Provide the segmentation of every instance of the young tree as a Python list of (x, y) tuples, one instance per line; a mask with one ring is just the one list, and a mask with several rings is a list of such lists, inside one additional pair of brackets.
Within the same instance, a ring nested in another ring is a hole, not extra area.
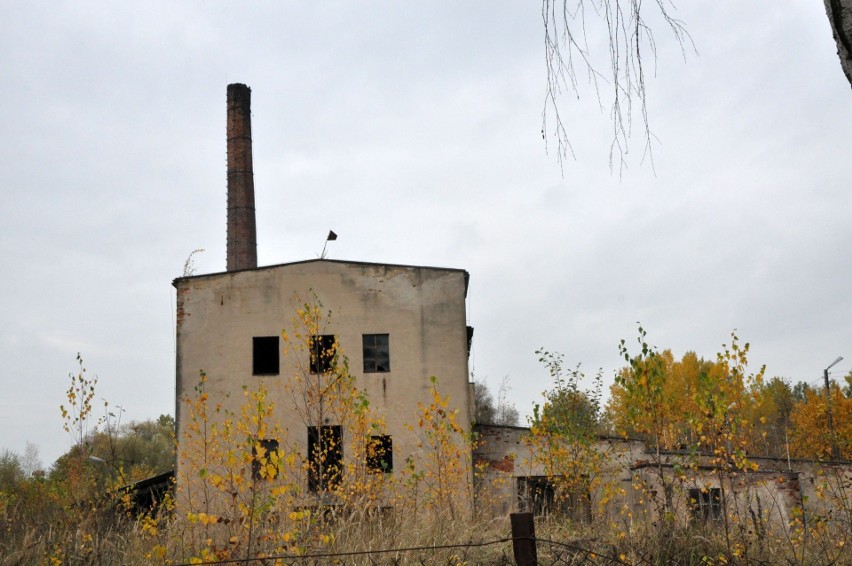
[(471, 446), (469, 437), (458, 423), (459, 409), (450, 409), (450, 399), (439, 392), (437, 379), (434, 375), (431, 379), (431, 401), (427, 404), (418, 401), (417, 422), (405, 426), (418, 437), (417, 446), (421, 454), (417, 462), (411, 457), (403, 474), (403, 483), (413, 488), (405, 497), (413, 511), (422, 508), (429, 510), (431, 521), (447, 519), (454, 520), (468, 516), (473, 494), (469, 491), (471, 487)]
[(493, 396), (490, 391), (486, 382), (482, 380), (474, 380), (473, 385), (475, 410), (474, 411), (474, 421), (478, 424), (495, 424), (496, 418), (496, 411)]
[[(606, 411), (606, 417), (610, 428), (621, 434), (638, 436), (649, 440), (664, 450), (694, 450), (710, 452), (717, 448), (717, 440), (736, 429), (739, 442), (745, 442), (744, 448), (752, 453), (762, 452), (767, 443), (761, 435), (777, 420), (776, 411), (788, 411), (793, 393), (789, 393), (786, 409), (776, 405), (783, 403), (784, 382), (772, 382), (771, 387), (763, 387), (763, 369), (755, 374), (746, 374), (749, 344), (741, 345), (734, 333), (730, 347), (725, 345), (715, 361), (706, 360), (689, 351), (678, 361), (669, 349), (659, 353), (649, 346), (646, 354), (636, 358), (617, 375)], [(761, 420), (767, 424), (755, 433), (754, 426)]]
[(24, 453), (21, 458), (21, 463), (27, 477), (30, 477), (38, 473), (43, 473), (43, 466), (39, 454), (38, 446), (29, 442), (26, 442)]
[(852, 452), (852, 398), (845, 396), (839, 385), (833, 383), (831, 389), (831, 407), (834, 429), (833, 438), (829, 431), (825, 393), (810, 388), (806, 389), (804, 401), (796, 404), (791, 411), (790, 419), (792, 424), (791, 451), (793, 456), (807, 458), (830, 459), (832, 451), (832, 442), (836, 447), (838, 458), (848, 457)]
[[(102, 429), (91, 431), (84, 439), (86, 457), (102, 478), (109, 478), (122, 484), (133, 482), (175, 468), (174, 418), (170, 415), (162, 415), (156, 420), (149, 420), (138, 422), (120, 423), (116, 417), (110, 417)], [(53, 467), (52, 474), (59, 476), (67, 473), (69, 464), (81, 453), (79, 445), (75, 445), (58, 459)]]
[(499, 388), (496, 404), (492, 394), (484, 380), (473, 380), (475, 410), (474, 415), (474, 423), (483, 424), (514, 426), (518, 424), (519, 416), (517, 409), (508, 399), (508, 377), (504, 377)]
[(792, 426), (791, 419), (791, 414), (797, 403), (794, 393), (788, 382), (779, 377), (774, 377), (757, 390), (757, 399), (749, 418), (754, 427), (754, 434), (751, 444), (758, 454), (779, 458), (788, 456), (789, 438)]
[(534, 460), (544, 468), (545, 474), (554, 481), (556, 505), (574, 519), (588, 521), (594, 513), (595, 503), (604, 504), (607, 498), (602, 497), (607, 455), (596, 447), (601, 413), (601, 373), (596, 374), (591, 388), (585, 389), (580, 386), (586, 377), (578, 367), (567, 371), (564, 366), (564, 355), (547, 351), (542, 348), (536, 351), (540, 361), (547, 369), (553, 381), (553, 388), (544, 392), (544, 405), (534, 405), (529, 438)]
[[(84, 500), (91, 499), (97, 487), (97, 481), (103, 474), (92, 465), (90, 438), (104, 422), (106, 416), (96, 417), (94, 401), (98, 378), (88, 376), (82, 357), (78, 352), (76, 359), (78, 366), (77, 372), (68, 374), (71, 382), (66, 394), (66, 402), (59, 406), (63, 422), (63, 428), (69, 435), (73, 443), (63, 463), (61, 458), (53, 465), (52, 476), (58, 471), (63, 472), (66, 483), (65, 495), (73, 499), (78, 508)], [(108, 409), (108, 403), (104, 402), (104, 407)]]
[(664, 471), (663, 452), (672, 441), (671, 434), (682, 419), (682, 414), (674, 412), (666, 401), (667, 365), (667, 356), (662, 355), (646, 341), (646, 331), (639, 325), (637, 341), (639, 352), (633, 355), (622, 338), (619, 347), (620, 354), (629, 365), (616, 375), (613, 393), (618, 392), (623, 411), (624, 432), (631, 431), (646, 438), (654, 451), (653, 461), (662, 490), (662, 499), (653, 488), (640, 481), (634, 483), (634, 489), (638, 489), (643, 497), (648, 497), (656, 507), (657, 523), (660, 527), (659, 536), (661, 541), (667, 537), (674, 520), (674, 479)]
[(4, 498), (17, 491), (20, 485), (26, 479), (26, 474), (20, 456), (13, 451), (5, 449), (0, 453), (0, 498)]
[(696, 438), (691, 417), (698, 413), (696, 397), (703, 376), (715, 376), (713, 364), (697, 357), (694, 352), (687, 352), (680, 360), (676, 360), (670, 350), (656, 352), (649, 348), (645, 360), (637, 360), (636, 364), (621, 369), (616, 377), (606, 409), (606, 420), (610, 429), (618, 434), (649, 439), (664, 449), (676, 449), (694, 444)]
[(496, 417), (497, 424), (509, 426), (516, 426), (519, 421), (519, 414), (517, 409), (513, 403), (508, 398), (508, 392), (510, 388), (508, 384), (508, 376), (504, 376), (498, 391)]

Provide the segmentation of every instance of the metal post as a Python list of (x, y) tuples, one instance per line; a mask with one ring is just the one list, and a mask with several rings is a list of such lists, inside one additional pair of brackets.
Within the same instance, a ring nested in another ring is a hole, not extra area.
[(512, 513), (510, 516), (513, 544), (513, 553), (517, 566), (537, 566), (537, 556), (533, 513)]
[(829, 369), (844, 359), (841, 355), (831, 363), (828, 367), (824, 369), (825, 390), (826, 396), (826, 406), (830, 439), (830, 443), (831, 457), (832, 461), (837, 461), (839, 456), (838, 456), (834, 430), (833, 420), (831, 410), (830, 388), (829, 373)]
[(831, 409), (830, 389), (829, 374), (828, 369), (824, 369), (824, 373), (826, 402), (826, 406), (830, 439), (831, 460), (836, 461), (837, 459), (837, 454), (834, 430), (833, 419)]

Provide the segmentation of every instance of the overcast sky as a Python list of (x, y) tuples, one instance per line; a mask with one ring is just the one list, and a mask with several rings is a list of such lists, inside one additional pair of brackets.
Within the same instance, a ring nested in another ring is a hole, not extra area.
[(839, 354), (847, 358), (831, 371), (838, 379), (852, 368), (852, 92), (841, 71), (822, 3), (787, 0), (676, 2), (698, 50), (683, 57), (671, 35), (657, 28), (658, 62), (646, 61), (655, 166), (642, 165), (642, 139), (636, 136), (622, 176), (608, 167), (608, 109), (581, 80), (581, 99), (567, 98), (562, 110), (576, 155), (563, 170), (540, 136), (545, 77), (540, 8), (535, 2), (473, 2), (4, 2), (0, 8), (0, 188), (0, 250), (4, 275), (0, 280), (0, 447), (23, 452), (26, 442), (37, 445), (47, 466), (70, 446), (57, 411), (80, 351), (91, 374), (99, 375), (98, 396), (124, 409), (123, 420), (140, 420), (174, 412), (173, 279), (196, 247), (198, 274), (225, 270), (225, 85), (240, 81), (251, 86), (259, 261), (261, 265), (316, 258), (329, 228), (340, 234), (328, 256), (338, 259), (465, 268), (471, 275), (467, 314), (476, 331), (471, 368), (494, 387), (508, 375), (512, 397), (523, 414), (550, 384), (534, 352), (540, 347), (559, 351), (591, 375), (601, 367), (608, 382), (619, 365), (617, 342), (634, 338), (640, 320), (654, 345), (712, 358), (734, 329), (752, 345), (752, 366), (767, 365), (767, 375), (814, 382)]

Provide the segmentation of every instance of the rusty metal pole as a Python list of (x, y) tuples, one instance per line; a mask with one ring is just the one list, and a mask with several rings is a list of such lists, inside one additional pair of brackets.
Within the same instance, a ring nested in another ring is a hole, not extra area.
[(513, 552), (515, 561), (518, 566), (537, 566), (537, 554), (534, 525), (534, 518), (532, 513), (512, 513), (510, 516), (513, 545)]

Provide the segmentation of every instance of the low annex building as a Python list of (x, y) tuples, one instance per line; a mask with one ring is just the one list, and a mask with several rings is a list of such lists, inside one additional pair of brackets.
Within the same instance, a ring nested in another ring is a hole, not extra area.
[(495, 516), (526, 510), (540, 516), (556, 514), (582, 523), (603, 519), (630, 524), (636, 521), (657, 521), (660, 511), (671, 514), (682, 524), (692, 523), (707, 524), (720, 523), (727, 517), (739, 516), (767, 528), (788, 529), (794, 520), (838, 518), (849, 512), (848, 503), (852, 497), (852, 464), (845, 462), (820, 463), (808, 460), (768, 458), (749, 455), (749, 469), (726, 468), (711, 455), (677, 451), (657, 452), (640, 440), (608, 436), (599, 436), (591, 447), (601, 458), (593, 476), (567, 489), (548, 466), (547, 456), (536, 450), (529, 428), (477, 424), (473, 427), (477, 442), (472, 456), (478, 475), (477, 505), (481, 509), (486, 507)]

